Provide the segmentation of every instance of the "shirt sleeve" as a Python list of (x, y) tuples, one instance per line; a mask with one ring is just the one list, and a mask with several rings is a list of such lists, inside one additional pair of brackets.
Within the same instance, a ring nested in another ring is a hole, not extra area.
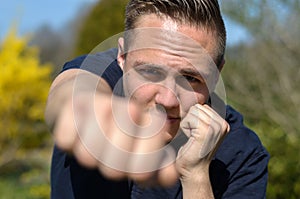
[(118, 65), (116, 60), (117, 56), (117, 48), (113, 48), (106, 51), (93, 54), (91, 54), (80, 56), (70, 61), (65, 63), (61, 71), (61, 73), (67, 70), (72, 69), (78, 69), (85, 70), (92, 73), (102, 77), (103, 78), (107, 81), (111, 88), (112, 89), (113, 89), (120, 79), (123, 73), (121, 69)]
[(228, 135), (226, 137), (217, 152), (215, 157), (210, 166), (210, 173), (211, 181), (215, 196), (215, 198), (238, 199), (242, 198), (245, 199), (260, 199), (265, 198), (268, 176), (268, 167), (269, 155), (256, 134), (242, 124), (241, 116), (235, 117), (235, 124)]

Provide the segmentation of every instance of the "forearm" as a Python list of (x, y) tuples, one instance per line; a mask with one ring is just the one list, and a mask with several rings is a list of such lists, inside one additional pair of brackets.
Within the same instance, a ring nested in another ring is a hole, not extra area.
[(83, 93), (85, 94), (90, 93), (92, 94), (96, 92), (99, 93), (107, 93), (111, 94), (111, 90), (107, 83), (102, 79), (95, 75), (81, 70), (75, 69), (71, 69), (73, 70), (66, 71), (59, 75), (54, 81), (50, 89), (47, 101), (45, 112), (45, 119), (48, 126), (52, 129), (54, 128), (56, 120), (59, 116), (60, 112), (66, 103), (71, 101), (75, 97)]
[(72, 97), (72, 88), (73, 82), (69, 81), (71, 82), (66, 82), (62, 85), (60, 85), (52, 90), (50, 90), (45, 111), (45, 118), (47, 125), (51, 128), (49, 129), (53, 129), (55, 124), (56, 119), (58, 116), (62, 107), (64, 106), (65, 102), (71, 99)]
[(192, 175), (189, 178), (181, 179), (181, 181), (183, 192), (183, 198), (186, 199), (196, 199), (194, 198), (201, 199), (212, 199), (214, 198), (213, 191), (211, 186), (208, 168), (203, 170)]

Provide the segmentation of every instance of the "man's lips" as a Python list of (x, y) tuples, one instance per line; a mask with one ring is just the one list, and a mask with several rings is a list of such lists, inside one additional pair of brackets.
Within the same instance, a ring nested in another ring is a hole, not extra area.
[(171, 123), (175, 123), (176, 122), (181, 121), (181, 117), (179, 116), (173, 116), (167, 115), (167, 121)]

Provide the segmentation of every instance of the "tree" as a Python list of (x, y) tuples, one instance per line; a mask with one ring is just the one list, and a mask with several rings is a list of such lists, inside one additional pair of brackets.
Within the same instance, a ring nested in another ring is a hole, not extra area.
[(75, 40), (77, 37), (80, 26), (82, 24), (85, 17), (90, 11), (94, 4), (94, 3), (83, 2), (80, 7), (80, 12), (78, 12), (75, 17), (63, 25), (60, 29), (56, 30), (48, 24), (44, 24), (39, 27), (33, 34), (29, 43), (29, 45), (37, 46), (39, 49), (39, 56), (41, 64), (47, 63), (51, 63), (53, 67), (53, 77), (55, 77), (61, 70), (64, 63), (69, 59), (73, 58), (75, 44)]
[(60, 33), (55, 31), (48, 25), (43, 25), (33, 34), (32, 38), (29, 43), (29, 44), (34, 46), (38, 46), (39, 50), (39, 58), (41, 63), (50, 63), (54, 66), (55, 74), (56, 75), (60, 71), (62, 66), (68, 57), (71, 53), (72, 47), (72, 42), (70, 37), (64, 37), (64, 35)]
[(300, 4), (299, 0), (272, 0), (238, 1), (230, 0), (223, 3), (223, 12), (227, 14), (231, 19), (245, 27), (250, 33), (252, 38), (247, 42), (231, 48), (227, 50), (227, 63), (224, 69), (224, 74), (223, 79), (225, 79), (227, 95), (230, 101), (240, 110), (245, 114), (247, 123), (258, 132), (263, 142), (270, 153), (271, 157), (269, 167), (269, 173), (268, 198), (286, 198), (295, 199), (300, 197), (300, 169), (299, 156), (300, 128), (299, 124), (300, 118), (300, 75), (299, 65), (300, 59), (300, 43), (298, 39), (300, 36), (300, 25), (298, 21), (300, 16)]
[[(44, 109), (47, 95), (50, 84), (51, 65), (43, 65), (39, 63), (38, 54), (38, 49), (34, 47), (27, 47), (28, 38), (17, 38), (15, 28), (6, 36), (0, 47), (0, 65), (1, 69), (0, 76), (0, 127), (1, 131), (0, 138), (1, 151), (0, 156), (0, 173), (6, 173), (12, 170), (19, 173), (23, 180), (28, 180), (28, 176), (32, 176), (30, 171), (34, 171), (36, 176), (41, 179), (41, 173), (37, 171), (38, 167), (31, 169), (32, 165), (43, 165), (49, 157), (49, 147), (51, 144), (51, 138), (44, 121)], [(44, 187), (39, 187), (47, 192), (40, 193), (37, 186), (33, 190), (33, 192), (46, 195), (50, 194), (48, 189)], [(37, 183), (42, 183), (39, 179)]]
[(93, 7), (91, 11), (87, 16), (83, 23), (78, 35), (78, 38), (76, 46), (75, 54), (78, 55), (90, 53), (95, 47), (106, 39), (116, 34), (124, 31), (124, 23), (125, 7), (128, 1), (129, 0), (102, 0)]

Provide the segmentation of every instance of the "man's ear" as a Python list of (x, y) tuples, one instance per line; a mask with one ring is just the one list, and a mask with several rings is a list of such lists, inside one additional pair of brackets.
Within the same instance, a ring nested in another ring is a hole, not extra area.
[(213, 90), (215, 90), (215, 86), (216, 86), (219, 80), (220, 76), (220, 74), (225, 64), (225, 59), (223, 58), (219, 66), (218, 67), (218, 73), (216, 70), (217, 74), (215, 77), (214, 84), (214, 86)]
[(120, 69), (124, 70), (125, 59), (124, 44), (124, 38), (122, 37), (121, 36), (118, 40), (118, 52), (117, 59), (118, 65), (122, 68)]

